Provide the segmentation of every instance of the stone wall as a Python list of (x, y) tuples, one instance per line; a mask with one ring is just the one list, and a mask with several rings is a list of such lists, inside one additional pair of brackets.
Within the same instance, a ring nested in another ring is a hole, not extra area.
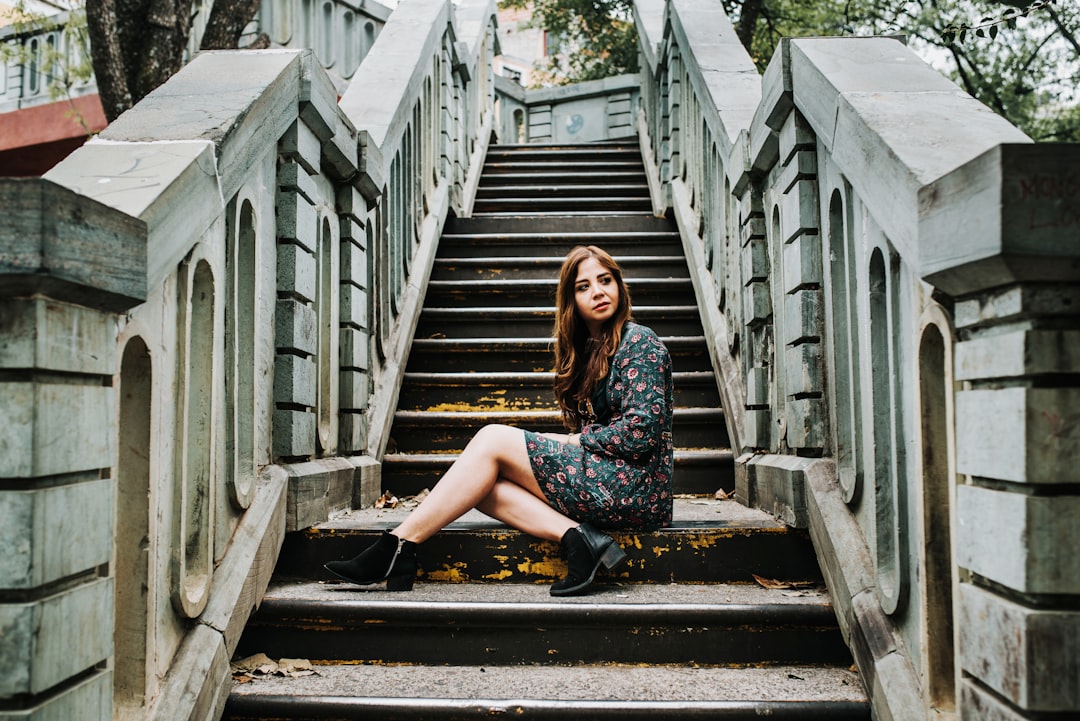
[(816, 38), (784, 40), (762, 77), (753, 67), (719, 6), (696, 0), (676, 0), (665, 7), (642, 1), (635, 8), (646, 66), (639, 129), (658, 198), (679, 223), (698, 294), (737, 461), (737, 498), (811, 532), (840, 622), (880, 719), (926, 719), (939, 712), (967, 719), (1028, 719), (1080, 710), (1073, 654), (1077, 644), (1071, 514), (1078, 496), (1074, 384), (1077, 374), (1080, 187), (1074, 146), (1033, 146), (1024, 135), (934, 71), (895, 38)]
[(636, 133), (635, 122), (638, 105), (640, 82), (638, 76), (618, 76), (610, 78), (545, 89), (526, 89), (506, 78), (496, 77), (499, 112), (499, 143), (582, 143), (633, 137)]
[(461, 214), (491, 134), (493, 90), (494, 4), (414, 0), (401, 4), (386, 28), (414, 54), (405, 63), (391, 42), (376, 42), (340, 104), (334, 83), (310, 51), (279, 50), (205, 53), (37, 182), (0, 182), (4, 207), (20, 209), (0, 230), (0, 365), (0, 408), (14, 421), (0, 437), (0, 518), (8, 523), (0, 548), (0, 655), (6, 681), (0, 688), (0, 719), (217, 719), (231, 684), (229, 661), (247, 619), (263, 595), (286, 530), (301, 529), (378, 495), (380, 455), (436, 242), (450, 208)]

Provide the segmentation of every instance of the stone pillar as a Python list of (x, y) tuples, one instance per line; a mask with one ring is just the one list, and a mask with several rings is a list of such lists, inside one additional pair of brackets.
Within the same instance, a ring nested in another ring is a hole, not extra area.
[(116, 373), (117, 315), (146, 299), (145, 224), (47, 181), (36, 179), (0, 179), (0, 203), (5, 215), (0, 232), (0, 514), (0, 719), (111, 719), (114, 596), (112, 571), (115, 489), (113, 473), (117, 443), (113, 378)]
[(1001, 145), (920, 191), (920, 259), (923, 278), (955, 299), (955, 322), (958, 341), (955, 349), (957, 469), (962, 476), (956, 494), (955, 558), (962, 578), (956, 601), (957, 658), (962, 674), (957, 694), (960, 718), (966, 721), (1019, 721), (1080, 710), (1080, 681), (1075, 652), (1080, 646), (1080, 397), (1080, 179), (1080, 148), (1074, 145)]

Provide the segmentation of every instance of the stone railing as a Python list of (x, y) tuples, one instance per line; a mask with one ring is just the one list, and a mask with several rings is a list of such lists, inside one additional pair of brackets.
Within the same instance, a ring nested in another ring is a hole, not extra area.
[(1021, 719), (1080, 710), (1080, 685), (1071, 659), (1080, 633), (1080, 569), (1072, 552), (1080, 540), (1073, 514), (1080, 509), (1080, 399), (1075, 388), (1080, 369), (1080, 242), (1080, 153), (1075, 146), (1038, 146), (917, 58), (894, 38), (785, 39), (762, 77), (758, 75), (719, 5), (702, 0), (638, 1), (635, 14), (646, 62), (638, 127), (659, 207), (677, 219), (692, 270), (737, 460), (737, 497), (811, 533), (843, 629), (880, 719), (925, 719), (942, 712), (968, 719)]
[(640, 93), (640, 78), (635, 75), (624, 75), (605, 79), (543, 89), (525, 89), (511, 79), (497, 76), (496, 83), (499, 142), (504, 144), (525, 143), (577, 143), (634, 137), (636, 133), (636, 119)]
[(305, 527), (378, 492), (379, 464), (399, 379), (442, 224), (448, 212), (463, 213), (492, 129), (495, 3), (407, 0), (398, 7), (342, 98), (311, 51), (207, 52), (39, 180), (4, 181), (0, 193), (15, 222), (0, 227), (0, 361), (4, 370), (0, 407), (12, 422), (0, 437), (0, 516), (5, 522), (0, 580), (1, 715), (20, 718), (217, 719), (230, 685), (229, 660), (249, 614), (263, 596), (285, 531)]

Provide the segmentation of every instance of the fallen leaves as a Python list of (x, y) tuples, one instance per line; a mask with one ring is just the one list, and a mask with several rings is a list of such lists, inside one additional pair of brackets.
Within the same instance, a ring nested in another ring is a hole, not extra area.
[[(756, 574), (751, 574), (757, 583), (766, 589), (777, 590), (807, 589), (815, 587), (818, 584), (814, 581), (782, 581), (773, 579), (765, 578)], [(807, 591), (801, 591), (797, 593), (785, 594), (786, 595), (808, 595)]]
[(391, 509), (396, 508), (400, 501), (391, 491), (387, 490), (375, 501), (374, 506), (375, 509), (382, 509), (387, 508)]
[(284, 658), (275, 661), (262, 652), (231, 663), (231, 670), (234, 681), (238, 683), (246, 683), (262, 677), (275, 676), (298, 678), (317, 674), (309, 660)]
[(394, 509), (399, 507), (409, 509), (417, 507), (429, 495), (430, 491), (426, 488), (419, 493), (413, 496), (407, 496), (400, 500), (393, 492), (388, 490), (384, 492), (381, 497), (374, 502), (374, 509)]

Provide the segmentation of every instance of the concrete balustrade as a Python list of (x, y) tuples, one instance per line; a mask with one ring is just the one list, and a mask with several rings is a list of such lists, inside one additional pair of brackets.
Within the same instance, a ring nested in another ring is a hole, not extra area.
[(969, 719), (1020, 719), (1080, 709), (1071, 660), (1078, 573), (1069, 550), (1078, 542), (1069, 519), (1077, 497), (1076, 394), (1078, 203), (1076, 148), (1038, 146), (921, 61), (896, 38), (815, 38), (783, 40), (764, 74), (758, 76), (719, 6), (693, 0), (635, 4), (645, 68), (639, 131), (661, 206), (677, 218), (693, 273), (738, 463), (736, 497), (812, 534), (838, 615), (880, 718), (922, 720), (937, 712)]
[[(3, 410), (14, 421), (2, 435), (0, 513), (6, 523), (0, 615), (7, 632), (0, 641), (5, 681), (0, 691), (0, 718), (217, 719), (232, 681), (228, 664), (249, 615), (266, 589), (285, 531), (317, 523), (379, 494), (379, 459), (398, 383), (441, 227), (450, 208), (461, 215), (492, 130), (494, 90), (489, 67), (494, 53), (494, 3), (465, 3), (465, 33), (457, 27), (454, 6), (441, 0), (404, 2), (351, 80), (353, 91), (339, 107), (337, 87), (311, 51), (206, 52), (39, 181), (3, 183), (4, 207), (20, 209), (17, 223), (0, 231), (0, 272), (3, 276)], [(403, 46), (413, 51), (404, 75), (390, 73)]]
[(496, 76), (497, 106), (499, 139), (501, 143), (581, 143), (632, 137), (636, 132), (636, 120), (640, 91), (640, 79), (635, 74), (619, 76), (549, 88), (525, 89), (512, 79)]

